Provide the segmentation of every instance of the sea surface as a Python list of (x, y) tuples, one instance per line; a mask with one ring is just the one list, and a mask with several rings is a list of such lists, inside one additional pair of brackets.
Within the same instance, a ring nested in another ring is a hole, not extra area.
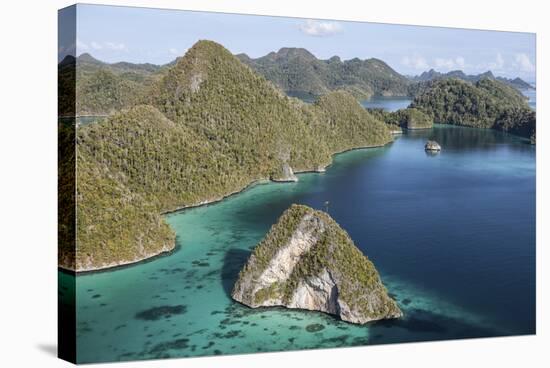
[(536, 110), (536, 90), (532, 89), (528, 90), (523, 90), (521, 91), (524, 96), (528, 97), (528, 103), (530, 107), (534, 110)]
[(380, 96), (374, 96), (369, 99), (361, 101), (361, 105), (366, 108), (373, 108), (382, 109), (391, 112), (398, 111), (396, 110), (407, 108), (412, 101), (412, 99), (408, 97), (404, 96), (394, 96), (390, 97)]
[[(382, 109), (391, 112), (401, 109), (407, 108), (412, 101), (411, 97), (405, 96), (373, 96), (369, 99), (360, 101), (361, 105), (366, 108), (373, 108)], [(317, 100), (319, 96), (312, 95), (307, 93), (295, 92), (290, 91), (286, 93), (290, 96), (297, 98), (307, 103), (313, 103)]]
[[(300, 174), (298, 183), (273, 183), (258, 185), (218, 203), (171, 214), (166, 218), (177, 234), (177, 249), (170, 255), (116, 270), (76, 276), (77, 316), (77, 359), (79, 363), (258, 352), (529, 334), (535, 334), (535, 148), (522, 139), (496, 131), (438, 125), (431, 130), (407, 132), (385, 147), (352, 151), (335, 156), (333, 165), (323, 174)], [(279, 308), (251, 309), (232, 301), (230, 293), (239, 271), (252, 250), (281, 214), (294, 202), (322, 209), (329, 200), (329, 214), (349, 233), (356, 244), (375, 264), (386, 287), (404, 312), (403, 319), (372, 323), (362, 326), (347, 323), (325, 314)], [(423, 148), (427, 139), (436, 139), (443, 148), (440, 154), (428, 155)], [(74, 277), (60, 272), (61, 283), (71, 283)]]

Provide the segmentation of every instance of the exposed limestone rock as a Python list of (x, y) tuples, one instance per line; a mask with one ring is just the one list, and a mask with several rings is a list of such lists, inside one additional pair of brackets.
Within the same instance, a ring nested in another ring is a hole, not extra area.
[(441, 151), (441, 147), (436, 141), (430, 140), (425, 144), (425, 150), (428, 151)]
[(193, 93), (198, 92), (200, 88), (200, 86), (203, 80), (202, 74), (201, 73), (197, 73), (197, 74), (192, 75), (190, 79), (190, 88)]
[(394, 300), (389, 297), (372, 262), (355, 246), (349, 236), (328, 214), (300, 205), (292, 205), (282, 216), (256, 248), (241, 272), (232, 292), (233, 299), (251, 307), (284, 306), (290, 308), (319, 311), (335, 315), (348, 322), (362, 324), (375, 320), (401, 317), (402, 313)]
[(278, 182), (296, 182), (298, 181), (298, 177), (294, 174), (293, 170), (287, 162), (285, 162), (282, 166), (280, 176), (274, 176), (273, 175), (272, 180)]

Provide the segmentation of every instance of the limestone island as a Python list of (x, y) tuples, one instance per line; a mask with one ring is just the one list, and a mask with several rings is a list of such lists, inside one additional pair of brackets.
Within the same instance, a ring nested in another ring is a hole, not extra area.
[(233, 299), (252, 308), (276, 306), (324, 312), (337, 316), (344, 321), (357, 324), (364, 324), (370, 321), (402, 317), (402, 313), (397, 304), (388, 294), (373, 263), (356, 247), (347, 233), (326, 213), (301, 205), (293, 205), (286, 210), (264, 238), (256, 247), (241, 271), (232, 293)]
[(294, 174), (292, 167), (286, 162), (282, 166), (280, 174), (278, 176), (272, 175), (270, 179), (273, 181), (278, 182), (296, 182), (298, 181), (298, 177)]
[(430, 140), (425, 144), (425, 149), (426, 151), (437, 152), (441, 151), (441, 147), (436, 141)]

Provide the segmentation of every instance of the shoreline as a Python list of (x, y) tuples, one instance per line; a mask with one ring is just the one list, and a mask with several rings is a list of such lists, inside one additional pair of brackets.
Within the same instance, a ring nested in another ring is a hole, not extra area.
[(115, 271), (135, 266), (153, 261), (159, 258), (170, 256), (174, 252), (178, 250), (181, 246), (175, 243), (174, 247), (169, 250), (163, 251), (159, 253), (137, 260), (133, 261), (127, 261), (121, 262), (112, 266), (105, 267), (101, 268), (87, 269), (78, 271), (71, 269), (58, 265), (58, 271), (75, 276), (91, 274), (107, 272)]
[[(100, 268), (95, 268), (79, 270), (68, 268), (58, 264), (58, 270), (75, 275), (75, 276), (96, 273), (113, 271), (137, 265), (154, 260), (161, 257), (168, 256), (179, 248), (175, 241), (173, 248), (138, 259), (116, 262)], [(242, 193), (258, 185), (271, 184), (283, 184), (294, 183), (300, 181), (277, 181), (266, 178), (261, 178), (252, 181), (242, 188), (211, 200), (207, 200), (189, 205), (178, 207), (174, 209), (160, 212), (160, 216), (168, 215), (200, 207), (207, 206), (218, 203), (228, 198)], [(328, 168), (333, 165), (335, 155), (343, 154), (351, 151), (384, 147), (394, 142), (392, 134), (392, 140), (384, 144), (354, 147), (335, 152), (331, 154), (331, 160), (326, 166), (315, 169), (305, 169), (295, 171), (295, 174), (301, 174), (316, 173), (320, 174), (325, 173)]]
[[(269, 184), (286, 184), (299, 182), (300, 181), (284, 180), (274, 180), (267, 178), (262, 178), (254, 180), (242, 188), (211, 200), (202, 201), (194, 204), (178, 207), (174, 209), (161, 212), (160, 215), (168, 215), (191, 209), (215, 204), (231, 197), (242, 193), (258, 185)], [(294, 174), (299, 174), (316, 173), (320, 174), (325, 173), (327, 169), (333, 164), (333, 158), (334, 156), (356, 150), (379, 148), (393, 143), (393, 139), (385, 144), (355, 147), (339, 151), (331, 154), (331, 162), (324, 166), (317, 169), (306, 169), (294, 171)]]

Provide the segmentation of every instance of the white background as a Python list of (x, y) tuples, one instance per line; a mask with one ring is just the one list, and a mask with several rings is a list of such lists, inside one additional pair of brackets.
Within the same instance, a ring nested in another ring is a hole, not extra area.
[[(72, 4), (61, 0), (5, 0), (0, 3), (0, 102), (0, 248), (0, 367), (64, 367), (70, 364), (56, 359), (56, 302), (57, 298), (56, 219), (57, 171), (56, 113), (57, 9)], [(243, 13), (441, 26), (537, 32), (537, 269), (537, 336), (482, 339), (447, 342), (418, 343), (298, 352), (124, 363), (108, 366), (141, 367), (274, 367), (339, 366), (398, 366), (449, 367), (484, 366), (489, 367), (548, 366), (550, 361), (549, 291), (549, 211), (548, 134), (546, 109), (550, 43), (549, 10), (544, 8), (545, 1), (473, 1), (469, 0), (439, 1), (410, 0), (364, 1), (341, 0), (328, 2), (296, 0), (228, 1), (202, 0), (106, 1), (87, 2)]]

